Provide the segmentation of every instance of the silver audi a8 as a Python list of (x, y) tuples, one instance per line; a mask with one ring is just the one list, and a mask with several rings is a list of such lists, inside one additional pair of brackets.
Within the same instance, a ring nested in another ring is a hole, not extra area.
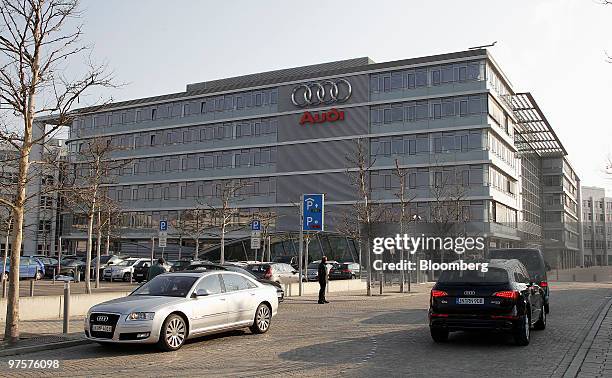
[(108, 301), (94, 306), (89, 310), (84, 323), (85, 334), (88, 339), (101, 343), (157, 343), (161, 349), (169, 351), (179, 349), (187, 339), (207, 334), (248, 327), (255, 333), (264, 333), (268, 331), (272, 318), (277, 313), (278, 301), (276, 290), (273, 286), (262, 284), (243, 274), (229, 271), (186, 272), (168, 273), (157, 276), (134, 291), (129, 296)]

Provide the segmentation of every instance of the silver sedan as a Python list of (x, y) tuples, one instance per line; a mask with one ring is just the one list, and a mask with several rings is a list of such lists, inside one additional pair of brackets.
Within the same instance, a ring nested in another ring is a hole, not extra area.
[(161, 349), (169, 351), (179, 349), (187, 339), (213, 333), (248, 327), (255, 333), (264, 333), (268, 331), (272, 318), (277, 313), (278, 303), (276, 289), (272, 286), (262, 284), (244, 274), (228, 271), (208, 271), (204, 272), (182, 272), (162, 274), (143, 285), (126, 297), (116, 299), (96, 305), (89, 310), (84, 322), (85, 335), (88, 339), (102, 343), (157, 343)]

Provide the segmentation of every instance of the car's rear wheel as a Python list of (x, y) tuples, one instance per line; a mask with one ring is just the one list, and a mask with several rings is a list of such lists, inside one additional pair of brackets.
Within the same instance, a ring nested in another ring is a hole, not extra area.
[(542, 305), (540, 316), (537, 322), (535, 323), (534, 328), (536, 330), (544, 330), (546, 327), (547, 317), (545, 309), (545, 305)]
[(515, 330), (513, 336), (516, 344), (520, 346), (525, 346), (529, 344), (530, 340), (530, 321), (528, 315), (524, 315), (519, 318), (518, 324), (516, 325)]
[(449, 332), (448, 330), (444, 329), (434, 328), (430, 328), (430, 331), (432, 339), (437, 343), (445, 342), (448, 340)]
[(123, 281), (126, 282), (130, 281), (130, 273), (125, 273), (123, 276)]
[(544, 309), (546, 314), (548, 314), (550, 312), (549, 308), (549, 304), (547, 301), (544, 305)]
[(176, 314), (172, 314), (166, 318), (161, 328), (160, 337), (158, 344), (159, 348), (165, 351), (174, 351), (179, 349), (185, 342), (187, 335), (187, 328), (184, 318)]
[(253, 324), (250, 329), (253, 333), (260, 334), (267, 332), (270, 326), (271, 322), (271, 311), (267, 304), (261, 303), (258, 307), (256, 311)]

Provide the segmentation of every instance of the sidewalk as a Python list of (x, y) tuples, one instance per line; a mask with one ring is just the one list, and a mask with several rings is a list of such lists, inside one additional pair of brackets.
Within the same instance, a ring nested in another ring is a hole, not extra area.
[(607, 307), (607, 313), (603, 319), (595, 336), (592, 343), (589, 348), (578, 372), (577, 377), (583, 378), (592, 377), (612, 377), (612, 307)]
[[(89, 342), (84, 338), (83, 327), (83, 319), (80, 317), (76, 318), (72, 318), (69, 323), (69, 334), (62, 334), (63, 324), (62, 320), (28, 321), (20, 321), (20, 327), (21, 339), (15, 344), (9, 344), (4, 341), (0, 341), (0, 356), (7, 356), (33, 352), (43, 350), (55, 349), (73, 346), (83, 344)], [(3, 333), (0, 337), (3, 340)]]

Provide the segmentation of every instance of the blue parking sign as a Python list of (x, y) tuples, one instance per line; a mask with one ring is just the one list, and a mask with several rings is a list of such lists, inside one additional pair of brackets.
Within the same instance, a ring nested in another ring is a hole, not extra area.
[(252, 231), (261, 231), (261, 221), (257, 219), (254, 219), (251, 224), (251, 227)]
[(302, 227), (303, 231), (324, 231), (324, 194), (303, 194), (303, 218)]
[(162, 231), (167, 231), (168, 227), (167, 222), (166, 220), (161, 220), (159, 224), (159, 230)]

